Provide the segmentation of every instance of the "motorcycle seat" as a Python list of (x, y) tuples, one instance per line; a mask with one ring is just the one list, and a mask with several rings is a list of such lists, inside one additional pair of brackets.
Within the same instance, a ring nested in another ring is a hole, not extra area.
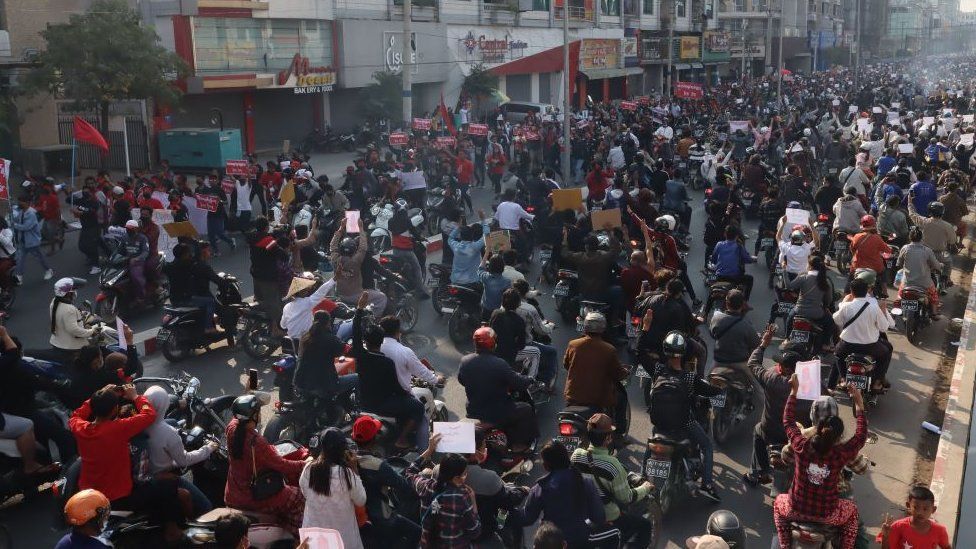
[(384, 416), (371, 412), (367, 411), (363, 411), (360, 415), (366, 415), (374, 418), (387, 425), (396, 425), (397, 419), (394, 417), (388, 416)]
[(729, 291), (735, 287), (734, 283), (726, 281), (717, 281), (710, 286), (711, 290), (722, 290)]
[(651, 441), (669, 443), (673, 444), (681, 449), (686, 450), (695, 446), (694, 441), (687, 437), (687, 433), (680, 431), (671, 432), (660, 430), (653, 426), (650, 439)]
[(164, 314), (177, 314), (177, 315), (190, 313), (203, 310), (199, 307), (185, 306), (164, 306)]
[(919, 294), (927, 297), (927, 289), (919, 286), (905, 286), (901, 291), (906, 293), (911, 292)]
[(581, 306), (586, 307), (593, 309), (604, 309), (609, 308), (609, 304), (605, 302), (599, 301), (585, 300), (581, 300), (580, 303)]
[(602, 408), (593, 406), (570, 405), (565, 407), (558, 415), (560, 417), (572, 415), (578, 417), (584, 422), (585, 422), (594, 414), (602, 412)]
[(577, 279), (579, 275), (576, 271), (565, 269), (560, 269), (558, 272), (558, 278), (566, 278)]

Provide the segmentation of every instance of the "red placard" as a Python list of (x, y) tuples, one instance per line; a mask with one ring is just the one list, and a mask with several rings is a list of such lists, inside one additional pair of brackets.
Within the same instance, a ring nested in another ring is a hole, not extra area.
[(236, 186), (235, 185), (235, 181), (232, 179), (226, 178), (221, 181), (221, 186), (223, 191), (228, 195), (235, 191)]
[(468, 124), (467, 134), (472, 135), (487, 136), (490, 128), (485, 124)]
[(525, 138), (530, 141), (539, 141), (541, 137), (537, 131), (529, 129), (525, 131)]
[(219, 207), (219, 197), (211, 195), (196, 194), (195, 196), (197, 208), (210, 212), (216, 212)]
[(637, 103), (630, 101), (621, 101), (619, 105), (622, 110), (636, 111), (637, 107)]
[(454, 137), (450, 136), (441, 136), (436, 138), (436, 142), (437, 147), (442, 148), (450, 148), (456, 146), (456, 141)]
[(0, 158), (0, 199), (9, 200), (9, 178), (11, 162), (6, 159)]
[(247, 177), (249, 174), (249, 166), (247, 160), (227, 160), (225, 171), (226, 175), (235, 176), (242, 176)]
[(423, 118), (413, 118), (412, 124), (412, 128), (418, 130), (430, 130), (431, 126), (431, 119)]
[(674, 95), (679, 98), (690, 99), (702, 99), (704, 94), (703, 87), (701, 84), (692, 82), (679, 82), (681, 81), (675, 83), (674, 90)]
[(406, 145), (409, 140), (408, 136), (404, 133), (400, 132), (396, 132), (389, 135), (389, 145)]
[(652, 102), (650, 96), (644, 96), (638, 96), (634, 98), (637, 103), (643, 105), (648, 105)]

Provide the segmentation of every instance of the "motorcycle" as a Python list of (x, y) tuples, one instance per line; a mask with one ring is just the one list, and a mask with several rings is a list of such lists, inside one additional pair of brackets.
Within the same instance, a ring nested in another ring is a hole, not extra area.
[(947, 289), (953, 285), (950, 275), (951, 273), (952, 263), (951, 254), (947, 251), (942, 251), (937, 253), (937, 258), (944, 268), (932, 274), (935, 276), (933, 276), (936, 288), (940, 295), (945, 295)]
[(565, 322), (569, 323), (574, 321), (579, 310), (578, 273), (579, 272), (567, 269), (559, 269), (556, 276), (557, 280), (555, 287), (553, 289), (553, 296), (555, 300), (555, 307)]
[(221, 281), (218, 286), (215, 311), (217, 324), (224, 328), (224, 332), (207, 333), (204, 328), (208, 323), (203, 308), (194, 306), (184, 307), (165, 306), (161, 326), (156, 339), (163, 355), (169, 362), (176, 362), (184, 359), (191, 355), (195, 349), (204, 348), (222, 339), (226, 339), (229, 346), (233, 346), (239, 320), (252, 309), (253, 305), (245, 303), (242, 297), (238, 280), (232, 276), (222, 272), (217, 274)]
[(819, 355), (819, 351), (824, 345), (822, 328), (815, 321), (801, 316), (794, 316), (793, 320), (788, 329), (788, 339), (793, 342), (805, 345), (809, 349), (811, 349), (813, 355)]
[(231, 419), (231, 406), (237, 395), (228, 394), (210, 398), (204, 398), (199, 394), (200, 380), (183, 372), (173, 378), (157, 377), (142, 377), (132, 380), (141, 394), (151, 385), (160, 385), (169, 392), (171, 402), (166, 414), (166, 419), (174, 421), (178, 424), (197, 427), (214, 436), (219, 440), (223, 440), (227, 426)]
[[(432, 384), (415, 377), (411, 381), (411, 394), (425, 406), (425, 415), (432, 428), (433, 422), (443, 422), (448, 421), (448, 413), (445, 402), (439, 398), (443, 385)], [(351, 414), (349, 422), (342, 429), (346, 434), (351, 436), (352, 425), (359, 416), (368, 415), (379, 421), (382, 426), (376, 438), (376, 447), (383, 455), (395, 455), (404, 453), (394, 446), (399, 433), (396, 417), (385, 416), (365, 410), (359, 410)], [(423, 364), (430, 366), (426, 359), (422, 359)]]
[(831, 240), (831, 222), (830, 217), (826, 214), (819, 214), (813, 226), (813, 230), (818, 233), (820, 245), (819, 248), (820, 252), (825, 255), (830, 248)]
[(549, 284), (555, 284), (558, 267), (553, 258), (553, 250), (551, 245), (547, 244), (540, 245), (538, 253), (538, 261), (541, 265), (539, 278)]
[(274, 414), (264, 428), (263, 435), (272, 445), (278, 441), (291, 440), (306, 442), (327, 427), (334, 426), (341, 428), (352, 424), (352, 416), (359, 409), (356, 400), (355, 388), (336, 395), (327, 401), (315, 397), (309, 398), (301, 398), (291, 401), (277, 400), (274, 404)]
[(891, 312), (895, 316), (901, 316), (905, 326), (905, 334), (910, 343), (917, 346), (920, 342), (919, 332), (931, 323), (930, 308), (928, 294), (925, 288), (913, 286), (907, 286), (898, 291), (898, 298)]
[(832, 244), (833, 255), (838, 271), (842, 274), (846, 274), (852, 258), (850, 250), (850, 242), (848, 232), (839, 230), (835, 232)]
[(386, 310), (380, 316), (392, 315), (400, 319), (401, 324), (400, 328), (403, 333), (409, 333), (415, 328), (419, 317), (419, 308), (418, 301), (413, 292), (408, 288), (407, 281), (400, 275), (385, 268), (382, 264), (374, 271), (376, 289), (387, 296)]
[[(706, 284), (708, 295), (705, 301), (702, 305), (697, 315), (705, 324), (709, 324), (711, 314), (718, 308), (724, 306), (725, 301), (729, 291), (738, 287), (734, 283), (718, 281)], [(708, 279), (707, 274), (704, 278)]]
[(326, 126), (324, 131), (318, 128), (314, 128), (303, 140), (298, 149), (303, 152), (308, 153), (319, 151), (332, 152), (337, 152), (339, 147), (338, 136), (332, 131), (331, 127)]
[(884, 237), (892, 252), (883, 254), (882, 255), (885, 262), (885, 270), (883, 275), (888, 285), (895, 285), (895, 277), (898, 270), (897, 265), (897, 261), (900, 251), (900, 247), (894, 244), (897, 238), (895, 235), (885, 235)]
[(857, 388), (867, 396), (867, 402), (872, 405), (877, 404), (877, 400), (878, 394), (871, 390), (872, 382), (872, 373), (874, 372), (876, 362), (872, 356), (856, 353), (846, 356), (845, 363), (847, 368), (846, 383)]
[[(642, 474), (654, 483), (662, 515), (667, 515), (679, 497), (693, 496), (698, 494), (698, 481), (702, 478), (703, 468), (699, 447), (685, 433), (677, 432), (672, 433), (652, 428), (651, 436), (648, 438), (642, 462)], [(703, 397), (697, 397), (695, 407), (695, 415), (701, 425), (708, 425), (710, 399)]]
[(448, 320), (448, 333), (456, 348), (462, 350), (470, 348), (474, 331), (482, 324), (481, 295), (482, 290), (471, 286), (450, 284), (447, 289), (451, 299), (447, 302), (453, 310)]
[(775, 231), (771, 230), (764, 230), (760, 237), (760, 250), (763, 250), (766, 265), (769, 270), (772, 271), (774, 267), (779, 250)]
[(451, 296), (449, 288), (452, 269), (451, 265), (436, 263), (431, 263), (428, 268), (429, 275), (428, 280), (428, 288), (430, 289), (431, 303), (435, 313), (441, 316), (452, 313), (451, 303)]
[(576, 331), (583, 334), (583, 321), (590, 312), (603, 314), (605, 318), (609, 316), (611, 306), (607, 303), (598, 301), (582, 300), (580, 302), (579, 312), (576, 318)]
[(730, 434), (739, 424), (747, 420), (748, 416), (755, 410), (754, 399), (754, 388), (751, 379), (742, 375), (738, 370), (716, 363), (709, 375), (709, 383), (723, 389), (723, 393), (710, 397), (711, 415), (711, 428), (712, 434), (717, 444), (723, 444), (727, 441)]
[[(99, 286), (100, 290), (95, 299), (97, 314), (106, 322), (112, 323), (121, 310), (131, 312), (137, 301), (134, 296), (133, 281), (130, 276), (129, 259), (124, 252), (124, 237), (111, 235), (103, 239), (112, 252), (105, 266), (99, 275)], [(146, 282), (145, 292), (146, 300), (142, 307), (161, 307), (169, 297), (168, 285), (163, 279), (161, 267), (164, 257), (160, 252), (151, 272), (147, 269), (144, 274)], [(146, 260), (147, 267), (150, 262)]]
[[(577, 448), (585, 448), (589, 446), (587, 435), (587, 422), (593, 414), (606, 411), (596, 406), (574, 405), (569, 405), (557, 414), (558, 434), (554, 439), (563, 443), (571, 454)], [(615, 418), (614, 442), (619, 443), (625, 441), (631, 424), (631, 414), (627, 389), (632, 374), (640, 378), (646, 373), (639, 367), (631, 368), (630, 375), (615, 384), (615, 389), (619, 410), (627, 409), (623, 418)]]

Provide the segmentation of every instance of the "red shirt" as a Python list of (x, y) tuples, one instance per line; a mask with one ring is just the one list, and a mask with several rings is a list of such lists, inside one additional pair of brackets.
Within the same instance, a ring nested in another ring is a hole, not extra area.
[(456, 168), (458, 172), (458, 182), (463, 185), (467, 185), (471, 183), (473, 176), (474, 166), (472, 161), (463, 158), (456, 161)]
[(82, 465), (78, 488), (83, 489), (93, 488), (103, 493), (111, 501), (130, 495), (133, 485), (129, 448), (129, 440), (152, 424), (156, 416), (156, 412), (145, 397), (140, 395), (133, 401), (139, 413), (131, 417), (96, 423), (88, 420), (92, 414), (89, 399), (76, 409), (69, 420), (69, 427), (76, 441)]
[(853, 272), (858, 268), (869, 268), (880, 274), (885, 269), (885, 262), (882, 256), (883, 253), (891, 253), (891, 249), (881, 236), (876, 233), (866, 232), (862, 232), (855, 235), (851, 240), (850, 248), (853, 254), (851, 262), (851, 272)]
[(61, 219), (60, 203), (56, 194), (52, 193), (43, 194), (38, 197), (35, 207), (45, 220), (52, 221)]
[(140, 195), (136, 202), (139, 208), (148, 207), (154, 209), (163, 209), (164, 207), (162, 203), (157, 199), (151, 196), (147, 198), (142, 195)]
[(282, 177), (280, 173), (276, 171), (274, 172), (265, 171), (261, 176), (259, 180), (260, 184), (264, 187), (268, 189), (277, 189), (281, 185)]
[(911, 526), (911, 517), (906, 517), (893, 522), (888, 537), (887, 549), (903, 549), (908, 546), (914, 549), (932, 549), (949, 547), (950, 542), (945, 526), (930, 520), (930, 529), (924, 534), (917, 531)]
[(588, 197), (592, 200), (603, 200), (606, 194), (606, 190), (610, 185), (608, 181), (606, 172), (599, 172), (594, 170), (589, 173), (586, 178), (586, 182), (588, 189)]
[(629, 266), (620, 273), (620, 283), (624, 292), (625, 302), (628, 311), (632, 310), (635, 300), (639, 293), (641, 286), (644, 281), (653, 281), (653, 276), (646, 268), (640, 267)]

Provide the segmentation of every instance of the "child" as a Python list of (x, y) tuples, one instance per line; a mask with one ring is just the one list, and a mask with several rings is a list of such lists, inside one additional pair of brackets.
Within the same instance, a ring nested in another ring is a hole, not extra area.
[(923, 486), (914, 486), (910, 490), (906, 504), (909, 516), (892, 522), (890, 516), (886, 514), (879, 539), (884, 549), (901, 549), (905, 547), (911, 547), (915, 549), (952, 549), (945, 526), (935, 522), (930, 518), (937, 508), (934, 503), (934, 495), (929, 489)]

